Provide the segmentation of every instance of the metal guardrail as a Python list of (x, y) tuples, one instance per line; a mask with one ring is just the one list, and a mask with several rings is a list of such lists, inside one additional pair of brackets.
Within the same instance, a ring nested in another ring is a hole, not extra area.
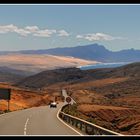
[(64, 121), (67, 123), (68, 123), (73, 126), (80, 130), (88, 135), (114, 135), (123, 136), (122, 134), (118, 133), (115, 132), (104, 128), (94, 124), (86, 121), (84, 120), (73, 116), (65, 113), (61, 111), (59, 113), (59, 117)]

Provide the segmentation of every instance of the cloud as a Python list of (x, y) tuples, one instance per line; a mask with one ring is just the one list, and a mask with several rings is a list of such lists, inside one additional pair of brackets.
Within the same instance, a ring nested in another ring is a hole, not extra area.
[[(37, 26), (27, 26), (23, 28), (20, 28), (15, 25), (11, 24), (7, 25), (0, 25), (0, 34), (12, 33), (16, 33), (21, 36), (28, 37), (26, 36), (30, 35), (38, 37), (46, 37), (46, 38), (50, 37), (54, 34), (55, 34), (60, 37), (68, 37), (70, 34), (64, 30), (58, 30), (45, 28), (46, 29), (41, 29)], [(125, 39), (121, 37), (116, 37), (103, 33), (90, 33), (92, 34), (77, 35), (76, 38), (79, 39), (83, 39), (91, 41), (109, 41), (119, 39)]]
[(17, 27), (12, 24), (8, 25), (0, 26), (0, 33), (4, 33), (13, 32), (18, 29)]
[(20, 34), (22, 36), (28, 36), (26, 35), (30, 34), (30, 32), (23, 29), (19, 29), (15, 30), (15, 33)]
[(26, 30), (19, 28), (16, 26), (12, 24), (9, 24), (11, 25), (0, 26), (0, 33), (3, 33), (14, 32), (21, 35), (22, 36), (28, 36), (26, 35), (30, 34), (30, 32)]
[(36, 26), (26, 26), (24, 29), (31, 32), (35, 32), (39, 31), (39, 28)]
[(114, 37), (110, 35), (102, 33), (92, 33), (92, 34), (78, 35), (77, 34), (76, 38), (81, 39), (85, 39), (91, 41), (109, 41), (119, 39), (124, 39), (121, 37)]
[(61, 30), (57, 31), (53, 29), (41, 29), (37, 26), (27, 26), (23, 28), (20, 28), (12, 24), (8, 25), (0, 25), (0, 34), (11, 33), (9, 32), (14, 33), (16, 33), (20, 35), (20, 36), (24, 36), (25, 37), (29, 35), (30, 33), (32, 36), (41, 37), (50, 37), (54, 34), (56, 34), (61, 37), (62, 36), (69, 36), (69, 35), (65, 30)]
[(84, 36), (82, 35), (77, 35), (76, 38), (84, 38)]
[(58, 30), (58, 36), (67, 36), (65, 37), (69, 36), (69, 33), (64, 30), (60, 30), (59, 32)]
[(34, 35), (33, 33), (33, 36), (44, 37), (49, 37), (53, 34), (56, 33), (56, 30), (51, 30), (45, 29), (47, 30), (41, 30), (37, 31)]

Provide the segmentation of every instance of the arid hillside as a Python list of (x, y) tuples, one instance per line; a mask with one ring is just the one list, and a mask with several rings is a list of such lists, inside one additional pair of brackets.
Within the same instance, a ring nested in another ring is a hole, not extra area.
[[(39, 91), (27, 90), (26, 90), (22, 88), (15, 87), (5, 83), (0, 83), (0, 88), (9, 88), (13, 89), (11, 91), (10, 110), (11, 111), (18, 110), (34, 107), (40, 106), (47, 105), (52, 101), (55, 99), (57, 99), (57, 101), (61, 101), (61, 99), (60, 92), (54, 92), (50, 94), (50, 93), (46, 91), (46, 92)], [(7, 101), (5, 100), (0, 100), (0, 112), (2, 111), (6, 111), (7, 109)]]
[(101, 126), (114, 131), (126, 135), (124, 134), (135, 135), (139, 135), (140, 133), (140, 114), (140, 110), (129, 108), (122, 107), (108, 106), (100, 105), (82, 104), (84, 105), (79, 105), (77, 109), (80, 113), (81, 111), (83, 115), (87, 116), (89, 120), (91, 120), (95, 123)]
[(18, 86), (26, 88), (30, 88), (34, 89), (43, 88), (53, 85), (60, 84), (58, 83), (62, 83), (73, 82), (71, 81), (75, 82), (77, 81), (77, 82), (87, 77), (86, 72), (84, 71), (79, 70), (81, 69), (75, 68), (64, 68), (62, 69), (50, 70), (44, 71), (40, 73), (26, 78), (17, 83), (17, 87)]

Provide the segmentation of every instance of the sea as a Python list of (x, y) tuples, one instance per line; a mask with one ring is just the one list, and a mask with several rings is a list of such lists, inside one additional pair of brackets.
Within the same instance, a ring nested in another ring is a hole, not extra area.
[(91, 65), (80, 66), (77, 68), (80, 68), (82, 70), (86, 70), (100, 68), (113, 68), (118, 67), (132, 63), (130, 62), (118, 62), (116, 63), (99, 63)]

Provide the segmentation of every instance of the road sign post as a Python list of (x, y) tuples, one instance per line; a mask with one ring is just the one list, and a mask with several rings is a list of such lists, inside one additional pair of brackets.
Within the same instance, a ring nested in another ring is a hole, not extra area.
[(9, 113), (10, 109), (10, 100), (8, 100), (8, 106), (7, 110)]
[(66, 97), (66, 101), (68, 104), (68, 114), (70, 111), (70, 106), (71, 98), (70, 97)]
[(11, 89), (0, 88), (0, 100), (7, 100), (8, 104), (7, 111), (11, 110), (10, 109), (10, 105), (11, 93)]

